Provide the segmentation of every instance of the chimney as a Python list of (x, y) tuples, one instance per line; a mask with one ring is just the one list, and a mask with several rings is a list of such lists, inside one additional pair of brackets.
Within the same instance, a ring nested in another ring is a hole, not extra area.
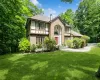
[(52, 19), (52, 14), (50, 14), (50, 22)]

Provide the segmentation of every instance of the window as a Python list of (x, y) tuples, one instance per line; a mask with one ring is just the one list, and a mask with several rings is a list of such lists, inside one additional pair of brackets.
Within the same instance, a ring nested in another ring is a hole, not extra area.
[(55, 26), (54, 29), (54, 34), (57, 35), (61, 34), (61, 27), (59, 26)]
[(47, 32), (48, 30), (49, 25), (47, 24), (45, 24), (46, 30)]
[(35, 21), (31, 21), (31, 29), (35, 29)]
[(36, 39), (36, 44), (43, 44), (44, 40), (44, 36), (37, 36)]
[(40, 28), (41, 30), (45, 30), (46, 26), (46, 24), (42, 22), (40, 24)]
[(38, 22), (35, 22), (36, 29), (38, 30), (39, 29), (39, 25)]
[(68, 33), (70, 33), (70, 28), (65, 28), (65, 32)]

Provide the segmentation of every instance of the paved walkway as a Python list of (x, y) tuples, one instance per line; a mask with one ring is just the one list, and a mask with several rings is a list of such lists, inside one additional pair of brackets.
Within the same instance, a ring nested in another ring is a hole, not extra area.
[(83, 48), (77, 49), (73, 49), (66, 47), (60, 47), (60, 50), (64, 51), (73, 52), (87, 52), (91, 50), (91, 48), (95, 46), (97, 44), (93, 43), (91, 44), (87, 44), (89, 45)]

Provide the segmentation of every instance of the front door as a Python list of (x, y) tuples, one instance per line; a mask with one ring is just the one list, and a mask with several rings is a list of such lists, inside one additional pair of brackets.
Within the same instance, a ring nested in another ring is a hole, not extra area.
[(55, 37), (56, 43), (57, 45), (58, 43), (58, 37)]

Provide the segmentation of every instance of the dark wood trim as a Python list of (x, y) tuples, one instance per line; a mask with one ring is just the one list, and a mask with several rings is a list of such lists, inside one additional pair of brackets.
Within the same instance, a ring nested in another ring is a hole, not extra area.
[(42, 35), (46, 36), (49, 36), (49, 34), (36, 34), (30, 33), (30, 35), (36, 35), (34, 36), (39, 35), (44, 36)]

